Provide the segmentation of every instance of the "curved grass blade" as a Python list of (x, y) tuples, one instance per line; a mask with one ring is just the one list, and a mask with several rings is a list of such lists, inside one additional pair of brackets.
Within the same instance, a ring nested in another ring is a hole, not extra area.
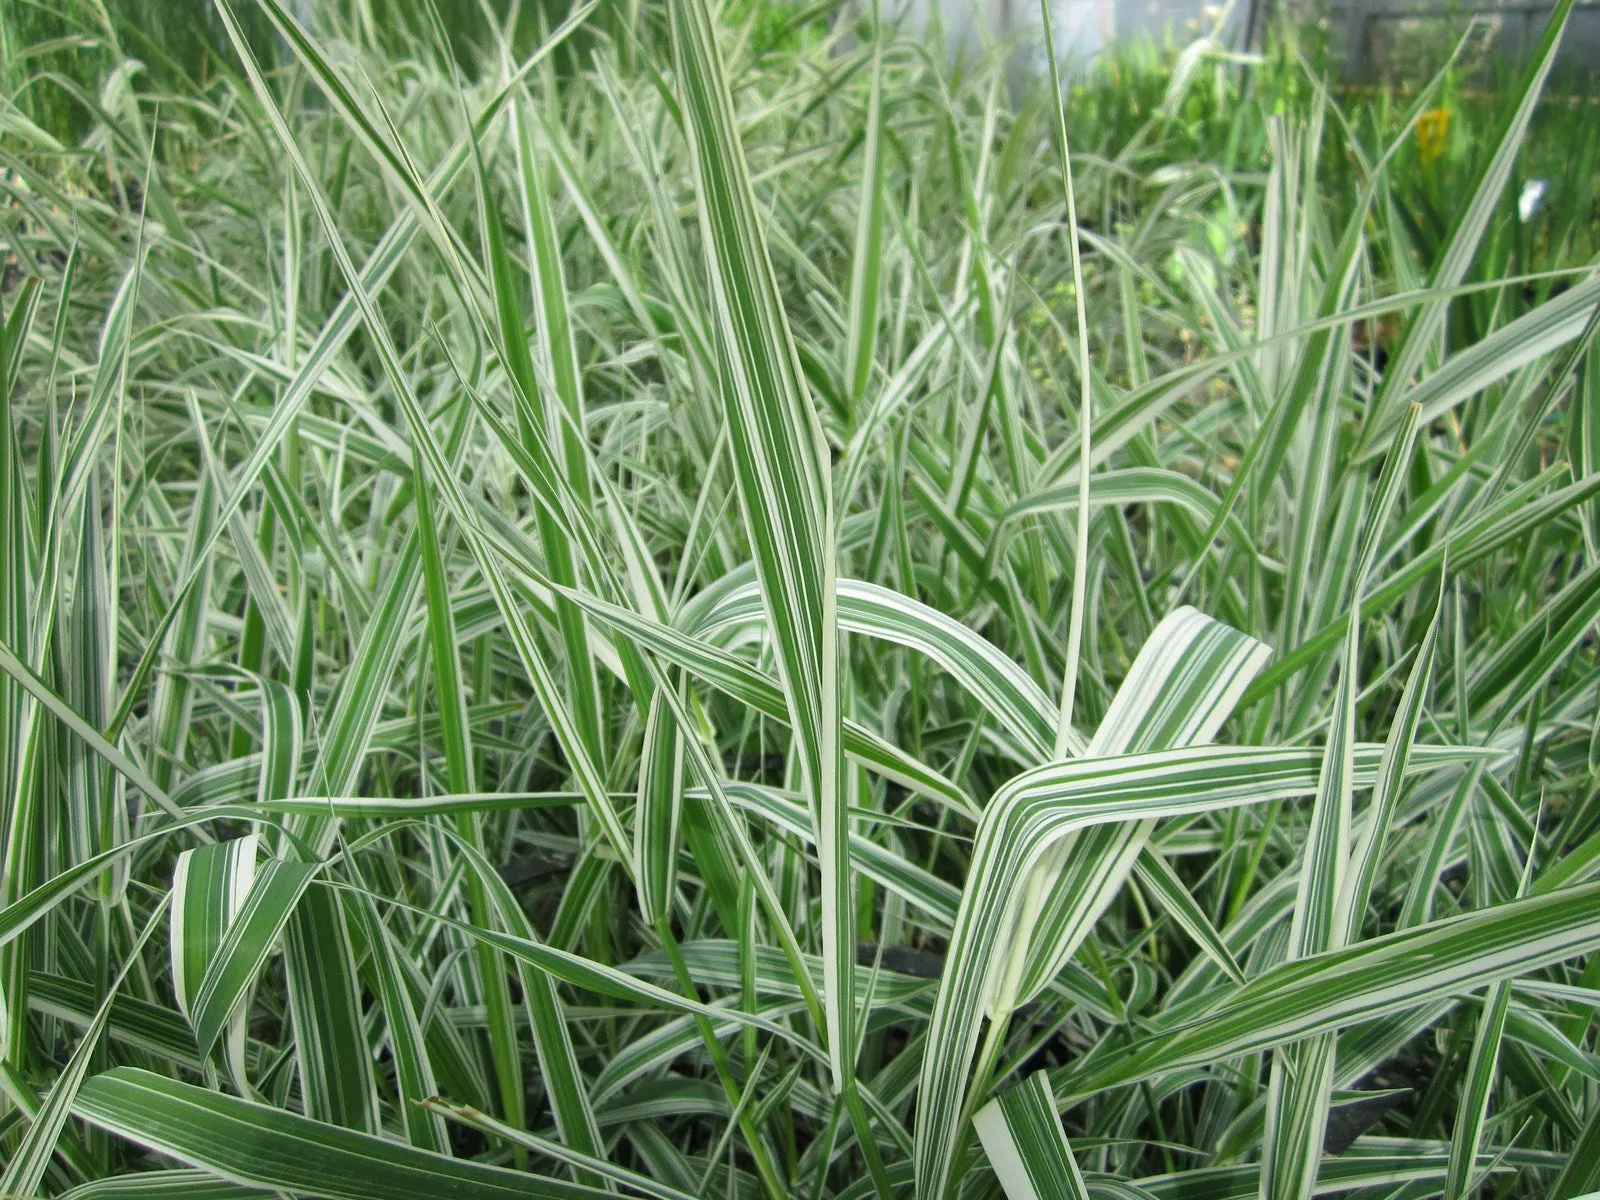
[(1212, 1063), (1440, 999), (1462, 995), (1487, 982), (1514, 977), (1591, 951), (1600, 944), (1600, 930), (1591, 918), (1600, 884), (1586, 884), (1457, 916), (1361, 942), (1353, 946), (1275, 967), (1178, 1029), (1155, 1035), (1116, 1052), (1116, 1063), (1086, 1062), (1051, 1075), (1058, 1101), (1068, 1105), (1100, 1090), (1169, 1070)]
[(74, 1103), (73, 1113), (101, 1128), (235, 1184), (325, 1196), (335, 1200), (455, 1200), (467, 1194), (487, 1200), (582, 1200), (612, 1193), (544, 1176), (447, 1158), (278, 1109), (171, 1080), (134, 1068), (118, 1067), (86, 1081)]
[(1072, 835), (1101, 824), (1130, 824), (1304, 795), (1315, 790), (1323, 756), (1318, 751), (1247, 748), (1194, 747), (1185, 749), (1056, 763), (1017, 776), (997, 793), (985, 812), (974, 844), (969, 877), (947, 951), (948, 970), (941, 982), (930, 1025), (919, 1090), (916, 1148), (918, 1187), (925, 1195), (942, 1196), (956, 1148), (962, 1095), (989, 993), (1015, 943), (1015, 928), (1023, 899), (1015, 885)]

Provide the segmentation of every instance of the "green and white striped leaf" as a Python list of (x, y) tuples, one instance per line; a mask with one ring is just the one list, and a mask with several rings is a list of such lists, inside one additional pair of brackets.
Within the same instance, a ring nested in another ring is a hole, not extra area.
[[(1531, 55), (1518, 89), (1516, 106), (1505, 117), (1491, 161), (1479, 177), (1469, 203), (1459, 208), (1429, 281), (1431, 288), (1441, 293), (1460, 283), (1466, 276), (1516, 161), (1518, 151), (1555, 61), (1572, 7), (1572, 0), (1558, 0), (1550, 13), (1540, 42)], [(1442, 332), (1448, 308), (1448, 297), (1438, 294), (1424, 303), (1407, 325), (1405, 336), (1394, 358), (1385, 371), (1383, 385), (1373, 401), (1363, 431), (1363, 440), (1370, 442), (1393, 418), (1388, 415), (1406, 401), (1420, 403), (1413, 383)]]
[(780, 297), (739, 136), (716, 33), (704, 0), (671, 0), (669, 13), (685, 128), (692, 149), (702, 238), (715, 317), (719, 380), (741, 507), (751, 541), (798, 757), (817, 825), (826, 968), (824, 998), (835, 1090), (854, 1074), (848, 1059), (855, 1042), (853, 1013), (839, 998), (850, 995), (855, 964), (853, 898), (847, 847), (848, 821), (843, 801), (834, 522), (828, 451), (811, 401)]
[(1039, 1071), (1001, 1093), (975, 1115), (973, 1122), (991, 1165), (1009, 1200), (1088, 1200), (1090, 1193), (1077, 1164), (1059, 1118), (1046, 1072)]
[[(219, 963), (225, 964), (234, 957), (230, 934), (255, 893), (259, 836), (253, 833), (221, 843), (182, 852), (174, 869), (170, 915), (170, 954), (173, 988), (180, 1009), (195, 1030), (202, 1056), (207, 1056), (226, 1023), (229, 1027), (225, 1055), (238, 1080), (243, 1081), (244, 1011), (235, 1012), (233, 1003), (216, 1012), (206, 985)], [(229, 1001), (238, 1001), (239, 993), (228, 996)]]
[[(634, 835), (635, 857), (640, 870), (639, 891), (642, 918), (652, 926), (671, 919), (675, 891), (683, 792), (684, 788), (682, 734), (663, 697), (657, 696), (652, 702), (646, 724), (640, 765)], [(680, 682), (679, 702), (687, 705), (687, 694)]]
[(342, 896), (330, 887), (304, 889), (284, 929), (285, 965), (290, 1016), (293, 1022), (295, 1055), (306, 1111), (313, 1119), (376, 1135), (380, 1128), (379, 1102), (373, 1061), (366, 1034), (362, 997)]
[[(918, 650), (949, 672), (982, 704), (986, 712), (1040, 760), (1048, 757), (1055, 707), (1022, 668), (969, 627), (916, 600), (862, 580), (842, 579), (837, 581), (839, 627), (844, 630)], [(744, 584), (716, 596), (714, 601), (696, 606), (691, 617), (686, 613), (685, 632), (707, 635), (739, 629), (764, 620), (757, 587)]]
[[(1163, 620), (1144, 645), (1085, 752), (1094, 757), (1206, 744), (1213, 738), (1271, 652), (1265, 645), (1184, 605)], [(988, 1000), (992, 1017), (1034, 997), (1057, 975), (1116, 894), (1150, 835), (1149, 825), (1114, 825), (1088, 833), (1075, 843), (1064, 843), (1042, 862), (1029, 882), (1031, 911), (1025, 907), (1019, 928), (1027, 935), (1012, 945), (1008, 975), (1017, 990), (995, 990)]]
[(235, 1077), (242, 1080), (244, 1006), (251, 989), (307, 887), (321, 870), (319, 865), (269, 859), (255, 873), (250, 888), (215, 947), (192, 994), (187, 1011), (202, 1056), (208, 1054), (226, 1028), (230, 1039), (227, 1051), (230, 1063), (235, 1064)]
[(422, 1103), (439, 1092), (426, 1046), (426, 1041), (404, 976), (403, 949), (395, 946), (369, 895), (350, 895), (348, 907), (365, 950), (363, 957), (369, 978), (376, 981), (376, 997), (384, 1015), (389, 1049), (394, 1061), (398, 1094), (397, 1103), (410, 1145), (417, 1148), (448, 1156), (451, 1148), (441, 1118)]
[(1587, 884), (1456, 916), (1273, 968), (1175, 1030), (1151, 1036), (1116, 1054), (1116, 1063), (1086, 1062), (1053, 1074), (1055, 1093), (1067, 1105), (1098, 1091), (1157, 1072), (1212, 1063), (1440, 999), (1463, 995), (1487, 982), (1513, 977), (1592, 951), (1600, 942), (1592, 914), (1600, 884)]
[[(1289, 962), (1345, 945), (1346, 926), (1341, 922), (1340, 899), (1347, 887), (1354, 797), (1354, 734), (1360, 625), (1358, 611), (1352, 608), (1341, 666), (1341, 673), (1312, 814), (1301, 858), (1287, 946)], [(1337, 1041), (1331, 1033), (1274, 1049), (1267, 1102), (1261, 1183), (1263, 1197), (1283, 1196), (1286, 1200), (1307, 1200), (1313, 1194), (1321, 1158), (1331, 1098)]]
[(250, 1200), (263, 1194), (258, 1189), (220, 1179), (206, 1172), (190, 1168), (179, 1168), (110, 1177), (83, 1184), (64, 1194), (72, 1200), (199, 1200)]
[(451, 1159), (275, 1108), (166, 1079), (136, 1068), (119, 1067), (86, 1081), (72, 1110), (80, 1117), (116, 1135), (237, 1185), (330, 1197), (334, 1200), (453, 1200), (466, 1194), (491, 1199), (577, 1200), (611, 1193), (542, 1175)]
[(102, 1002), (62, 1071), (55, 1081), (45, 1102), (34, 1116), (26, 1134), (10, 1157), (5, 1169), (0, 1175), (0, 1196), (28, 1196), (35, 1192), (42, 1180), (77, 1097), (107, 1028), (118, 993), (127, 975), (137, 962), (139, 954), (165, 914), (162, 906), (158, 906), (134, 942)]
[(986, 810), (972, 851), (972, 868), (946, 953), (950, 967), (942, 978), (928, 1034), (930, 1051), (925, 1055), (919, 1092), (916, 1151), (919, 1190), (928, 1195), (941, 1195), (955, 1149), (960, 1101), (986, 1003), (1012, 945), (1024, 898), (1014, 886), (1069, 837), (1099, 825), (1135, 823), (1305, 795), (1316, 790), (1322, 753), (1308, 750), (1195, 747), (1186, 749), (1054, 763), (1019, 775), (998, 792)]

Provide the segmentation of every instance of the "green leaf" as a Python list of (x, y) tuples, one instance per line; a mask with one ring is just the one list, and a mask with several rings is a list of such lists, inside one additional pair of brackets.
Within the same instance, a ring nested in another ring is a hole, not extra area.
[(295, 1054), (306, 1110), (313, 1119), (375, 1134), (379, 1131), (379, 1106), (372, 1055), (367, 1040), (360, 987), (342, 899), (332, 888), (320, 887), (303, 891), (284, 930), (285, 966), (290, 1015), (293, 1022)]
[(1064, 1104), (1154, 1072), (1219, 1061), (1428, 1002), (1463, 994), (1486, 982), (1514, 977), (1591, 951), (1600, 944), (1600, 932), (1582, 915), (1600, 893), (1600, 884), (1588, 884), (1496, 906), (1371, 939), (1346, 948), (1284, 964), (1261, 975), (1176, 1029), (1151, 1036), (1116, 1052), (1117, 1063), (1083, 1063), (1052, 1076), (1055, 1092)]
[(1014, 944), (1021, 898), (1015, 885), (1074, 834), (1101, 824), (1136, 823), (1303, 795), (1315, 790), (1323, 756), (1316, 751), (1205, 747), (1055, 763), (1016, 776), (990, 801), (974, 843), (971, 869), (947, 952), (948, 969), (942, 980), (930, 1024), (919, 1092), (916, 1151), (919, 1187), (932, 1196), (941, 1194), (955, 1147), (961, 1094), (995, 974)]
[(827, 446), (805, 386), (762, 229), (713, 25), (703, 0), (673, 0), (668, 9), (686, 131), (694, 158), (696, 195), (716, 327), (720, 388), (742, 511), (755, 554), (756, 567), (801, 771), (816, 820), (822, 887), (826, 1023), (835, 1090), (854, 1074), (848, 1055), (855, 1043), (853, 1011), (838, 998), (851, 995), (854, 970), (854, 894), (847, 851), (848, 821), (842, 794), (841, 717), (838, 670), (835, 535)]
[(845, 374), (852, 412), (856, 411), (863, 400), (872, 371), (877, 337), (882, 254), (883, 197), (882, 112), (883, 67), (881, 41), (875, 36), (873, 45), (872, 78), (866, 119), (861, 186), (851, 272), (849, 309), (850, 322), (845, 350)]
[[(203, 969), (185, 1009), (202, 1055), (207, 1055), (226, 1026), (235, 1045), (230, 1049), (231, 1061), (242, 1064), (245, 1000), (306, 889), (321, 870), (321, 866), (270, 858), (254, 875), (250, 889), (227, 918), (227, 925)], [(174, 924), (177, 920), (178, 890), (174, 883)], [(174, 949), (180, 944), (175, 929)]]
[(31, 1194), (38, 1188), (99, 1047), (100, 1041), (107, 1027), (118, 992), (129, 972), (138, 961), (138, 955), (164, 915), (164, 904), (158, 906), (132, 945), (107, 994), (63, 1070), (55, 1079), (48, 1098), (33, 1119), (26, 1135), (11, 1157), (0, 1179), (0, 1194), (24, 1196)]
[[(1513, 169), (1527, 129), (1539, 101), (1545, 81), (1553, 67), (1572, 6), (1572, 0), (1560, 0), (1550, 12), (1541, 41), (1529, 59), (1516, 94), (1516, 103), (1504, 118), (1492, 158), (1480, 176), (1466, 205), (1459, 207), (1429, 280), (1430, 288), (1442, 293), (1460, 283), (1473, 263), (1479, 245)], [(1440, 294), (1428, 300), (1407, 324), (1405, 336), (1395, 357), (1385, 371), (1383, 385), (1371, 404), (1362, 435), (1364, 442), (1383, 432), (1398, 404), (1407, 400), (1420, 404), (1412, 383), (1443, 329), (1449, 301), (1446, 295)]]
[(1087, 1200), (1090, 1195), (1058, 1116), (1046, 1072), (1037, 1072), (1005, 1091), (974, 1115), (974, 1125), (1008, 1200)]
[(330, 1200), (453, 1199), (466, 1195), (495, 1199), (571, 1200), (610, 1193), (540, 1175), (447, 1158), (274, 1108), (160, 1077), (136, 1068), (119, 1067), (86, 1081), (72, 1109), (80, 1117), (112, 1133), (238, 1185), (327, 1196)]

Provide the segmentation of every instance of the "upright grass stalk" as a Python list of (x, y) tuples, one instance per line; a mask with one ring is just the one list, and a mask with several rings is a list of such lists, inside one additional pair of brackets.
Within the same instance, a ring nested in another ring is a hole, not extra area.
[[(0, 784), (0, 1189), (85, 1200), (241, 1191), (371, 1200), (423, 1196), (1031, 1196), (1584, 1195), (1600, 1187), (1591, 1000), (1600, 983), (1600, 708), (1595, 222), (1578, 174), (1596, 113), (1541, 101), (1567, 6), (1502, 96), (1465, 97), (1444, 74), (1404, 105), (1339, 89), (1275, 39), (1246, 75), (1215, 40), (1178, 53), (1120, 48), (1062, 81), (1046, 6), (1044, 79), (1022, 82), (988, 49), (954, 67), (906, 25), (686, 0), (606, 19), (591, 5), (515, 24), (485, 8), (475, 46), (447, 5), (217, 4), (223, 44), (195, 71), (161, 58), (109, 1), (8, 60), (0, 153)], [(1451, 148), (1420, 163), (1419, 117), (1448, 109)], [(1515, 173), (1549, 180), (1544, 210), (1514, 211)]]
[(1056, 757), (1064, 757), (1069, 751), (1083, 634), (1086, 618), (1089, 557), (1090, 484), (1093, 419), (1091, 373), (1085, 291), (1079, 245), (1077, 210), (1070, 155), (1063, 90), (1058, 64), (1050, 8), (1047, 0), (1041, 0), (1040, 11), (1055, 121), (1054, 134), (1058, 148), (1066, 211), (1066, 233), (1074, 302), (1079, 395), (1078, 418), (1078, 481), (1077, 512), (1074, 536), (1073, 581), (1066, 660), (1063, 672), (1061, 705), (1055, 745)]

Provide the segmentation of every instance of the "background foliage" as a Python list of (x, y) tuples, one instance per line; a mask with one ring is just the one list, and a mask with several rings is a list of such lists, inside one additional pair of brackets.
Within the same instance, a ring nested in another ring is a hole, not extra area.
[(1600, 948), (1600, 356), (1596, 356), (1596, 111), (1547, 80), (1565, 5), (1535, 57), (1487, 90), (1459, 57), (1414, 94), (1331, 92), (1311, 40), (1287, 31), (1247, 59), (1206, 38), (1185, 52), (1130, 48), (1059, 89), (1014, 86), (1004, 53), (964, 54), (840, 12), (701, 3), (554, 10), (380, 3), (320, 7), (309, 27), (270, 0), (259, 5), (4, 9), (0, 543), (0, 1194), (96, 1196), (994, 1196), (1574, 1196), (1600, 1187), (1600, 1076), (1593, 1044)]

